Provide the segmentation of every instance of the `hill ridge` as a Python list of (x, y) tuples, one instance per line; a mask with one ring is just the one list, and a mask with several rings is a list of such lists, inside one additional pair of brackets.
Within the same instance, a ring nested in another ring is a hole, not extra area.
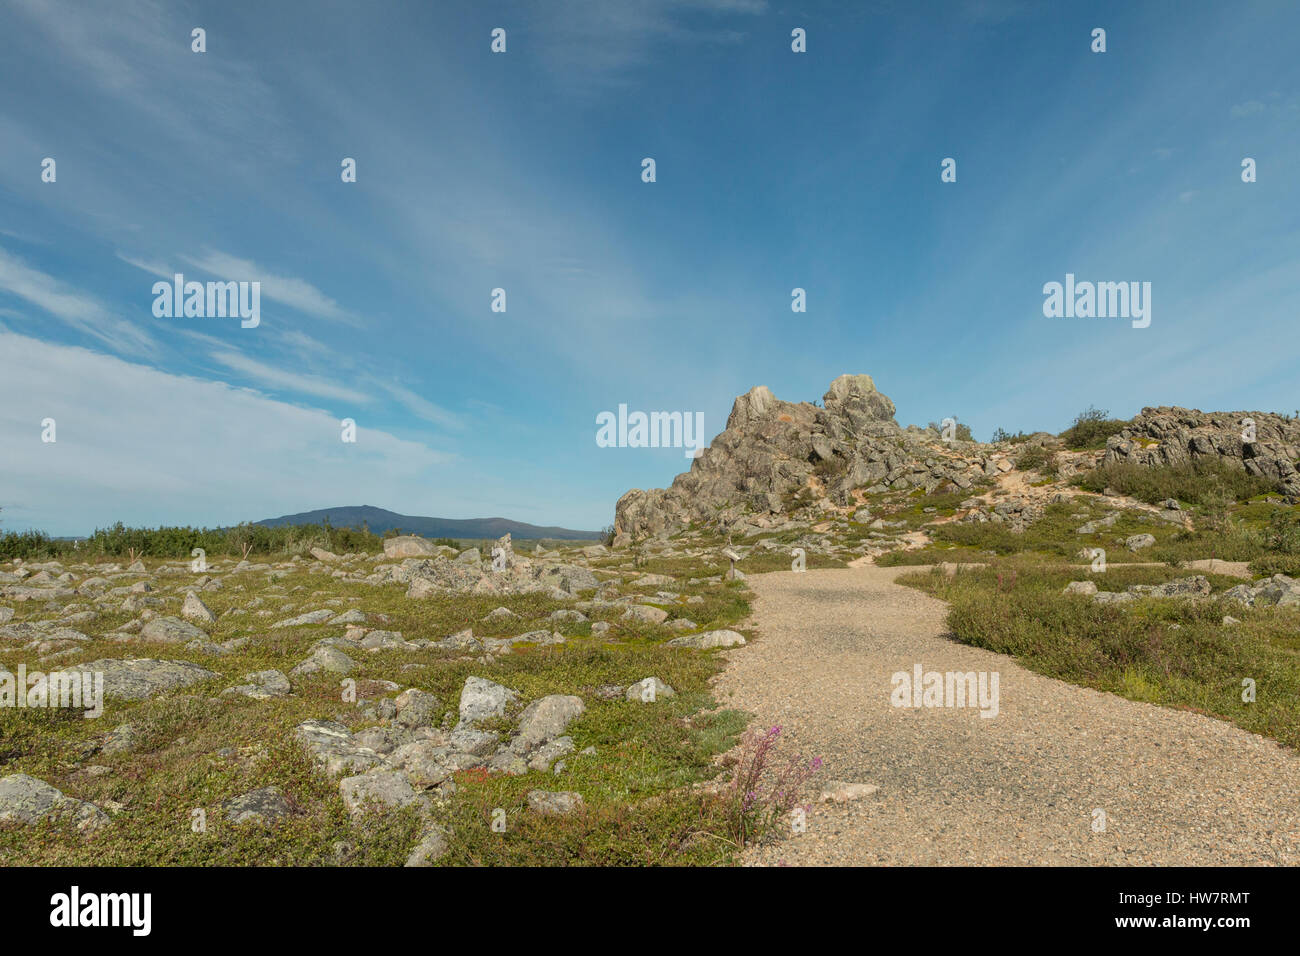
[(371, 532), (378, 534), (396, 528), (404, 533), (433, 538), (497, 538), (508, 532), (516, 539), (590, 540), (602, 537), (601, 532), (550, 526), (539, 526), (498, 516), (481, 518), (455, 519), (401, 514), (371, 505), (324, 508), (255, 521), (256, 525), (274, 527), (290, 524), (321, 524), (327, 518), (332, 526), (358, 528), (365, 524)]

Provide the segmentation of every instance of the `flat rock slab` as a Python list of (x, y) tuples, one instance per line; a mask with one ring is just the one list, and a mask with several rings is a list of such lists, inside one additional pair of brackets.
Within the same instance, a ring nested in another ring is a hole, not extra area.
[(293, 807), (277, 785), (258, 789), (226, 801), (222, 806), (228, 822), (237, 825), (251, 824), (271, 825), (293, 814)]
[(719, 630), (679, 637), (667, 642), (667, 646), (676, 647), (686, 647), (699, 649), (722, 648), (745, 645), (747, 642), (743, 635), (731, 630)]
[(182, 643), (194, 640), (207, 640), (208, 634), (192, 624), (174, 617), (160, 617), (147, 622), (138, 635), (140, 639), (160, 643)]
[(395, 809), (416, 802), (419, 798), (405, 775), (398, 771), (377, 771), (345, 778), (340, 781), (339, 788), (344, 803), (352, 815), (359, 815), (371, 809), (391, 808)]
[(104, 696), (125, 700), (144, 700), (161, 693), (220, 677), (220, 675), (191, 662), (183, 661), (148, 659), (103, 659), (74, 666), (75, 670), (104, 673)]
[(579, 793), (569, 791), (553, 792), (541, 790), (532, 790), (527, 793), (527, 800), (530, 810), (543, 815), (565, 815), (583, 809), (584, 805), (583, 799)]

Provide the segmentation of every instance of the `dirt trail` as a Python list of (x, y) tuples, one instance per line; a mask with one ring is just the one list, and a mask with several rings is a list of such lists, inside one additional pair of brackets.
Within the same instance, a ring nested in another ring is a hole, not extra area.
[[(893, 582), (907, 568), (861, 568), (751, 575), (759, 640), (732, 651), (718, 687), (723, 702), (755, 712), (764, 724), (781, 724), (789, 746), (826, 761), (818, 779), (877, 784), (876, 795), (845, 804), (817, 804), (808, 816), (807, 831), (746, 852), (749, 864), (1080, 864), (1159, 865), (1300, 864), (1300, 755), (1213, 718), (1135, 702), (1037, 675), (1004, 656), (956, 643), (944, 634), (946, 604)], [(997, 672), (999, 714), (982, 719), (979, 708), (895, 708), (890, 704), (891, 675), (920, 663), (926, 671)], [(1105, 832), (1093, 832), (1098, 808), (1106, 814)]]

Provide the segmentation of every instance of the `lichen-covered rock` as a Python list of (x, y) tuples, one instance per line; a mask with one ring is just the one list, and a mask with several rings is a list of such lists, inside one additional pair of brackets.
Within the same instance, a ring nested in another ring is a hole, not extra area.
[(732, 630), (719, 630), (702, 633), (682, 636), (667, 642), (667, 646), (678, 647), (687, 647), (699, 649), (739, 646), (746, 643), (744, 636)]
[(1246, 411), (1205, 413), (1198, 410), (1179, 407), (1145, 407), (1130, 426), (1108, 440), (1104, 459), (1105, 463), (1129, 463), (1149, 467), (1186, 464), (1200, 460), (1216, 460), (1272, 481), (1293, 500), (1300, 497), (1300, 475), (1295, 464), (1300, 458), (1300, 421), (1271, 413)]
[(0, 822), (15, 822), (26, 825), (32, 825), (47, 819), (70, 819), (75, 821), (78, 830), (84, 831), (96, 829), (108, 822), (108, 817), (101, 809), (93, 804), (68, 797), (56, 788), (34, 777), (19, 773), (0, 778)]
[(216, 673), (189, 661), (145, 659), (102, 659), (83, 664), (74, 665), (71, 669), (104, 674), (104, 693), (106, 697), (127, 700), (143, 700), (161, 693), (219, 677)]
[(582, 809), (584, 805), (583, 799), (579, 793), (568, 791), (552, 792), (538, 789), (527, 792), (527, 801), (531, 810), (542, 815), (566, 815)]
[(504, 716), (509, 705), (518, 699), (518, 693), (486, 679), (477, 677), (468, 677), (463, 687), (458, 709), (459, 715), (459, 727), (464, 728), (472, 728), (483, 721), (493, 718)]

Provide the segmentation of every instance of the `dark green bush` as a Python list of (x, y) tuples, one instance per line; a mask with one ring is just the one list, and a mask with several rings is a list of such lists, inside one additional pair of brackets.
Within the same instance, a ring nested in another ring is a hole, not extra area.
[(1208, 508), (1221, 507), (1225, 498), (1240, 501), (1275, 489), (1274, 483), (1266, 479), (1251, 475), (1242, 468), (1229, 465), (1220, 459), (1207, 458), (1185, 465), (1150, 467), (1124, 463), (1104, 464), (1077, 477), (1074, 483), (1085, 490), (1100, 493), (1107, 488), (1152, 504), (1171, 498)]
[(1091, 406), (1077, 415), (1072, 426), (1060, 434), (1060, 437), (1071, 450), (1095, 449), (1104, 448), (1109, 437), (1120, 432), (1132, 422), (1108, 418), (1108, 412)]
[(0, 559), (50, 557), (71, 553), (85, 555), (89, 559), (106, 556), (117, 557), (130, 555), (159, 558), (188, 558), (196, 547), (209, 555), (243, 556), (246, 548), (249, 555), (302, 554), (316, 546), (340, 553), (356, 551), (374, 552), (382, 549), (382, 539), (366, 531), (322, 525), (303, 525), (272, 527), (248, 524), (221, 529), (203, 529), (187, 527), (130, 528), (119, 522), (110, 527), (96, 530), (90, 537), (80, 542), (53, 541), (41, 532), (10, 533), (0, 536)]
[(1026, 445), (1015, 460), (1016, 468), (1023, 471), (1041, 468), (1047, 464), (1049, 457), (1045, 449), (1039, 445)]

